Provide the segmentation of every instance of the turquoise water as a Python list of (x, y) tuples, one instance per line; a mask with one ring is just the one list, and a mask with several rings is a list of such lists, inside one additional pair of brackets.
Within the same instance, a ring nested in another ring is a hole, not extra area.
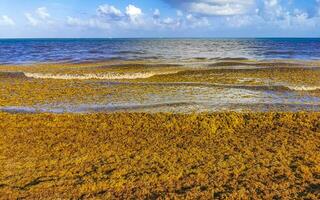
[(114, 59), (125, 60), (145, 60), (152, 59), (182, 61), (192, 59), (206, 59), (210, 60), (229, 59), (237, 59), (241, 58), (262, 60), (263, 59), (289, 59), (316, 60), (320, 59), (320, 38), (275, 38), (243, 39), (175, 39), (170, 39), (4, 39), (0, 40), (0, 64), (21, 64), (39, 62), (71, 62), (98, 61)]

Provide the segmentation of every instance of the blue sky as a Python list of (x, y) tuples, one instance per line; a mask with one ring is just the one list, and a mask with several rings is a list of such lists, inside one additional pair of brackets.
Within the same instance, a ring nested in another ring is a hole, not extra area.
[(320, 37), (320, 0), (27, 0), (0, 0), (0, 38), (71, 37), (185, 37)]

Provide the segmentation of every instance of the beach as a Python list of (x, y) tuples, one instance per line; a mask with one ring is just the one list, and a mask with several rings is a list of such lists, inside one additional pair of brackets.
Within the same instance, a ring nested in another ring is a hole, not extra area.
[(319, 39), (93, 39), (23, 39), (19, 40), (0, 40), (0, 102), (0, 199), (320, 199), (320, 64)]
[(320, 78), (319, 62), (314, 61), (274, 60), (270, 61), (240, 60), (235, 59), (211, 62), (195, 60), (191, 65), (170, 64), (157, 61), (117, 61), (70, 63), (49, 63), (26, 65), (1, 65), (0, 70), (0, 127), (1, 131), (0, 150), (0, 192), (3, 199), (23, 198), (28, 199), (200, 199), (319, 199), (320, 169), (319, 151), (320, 133)]

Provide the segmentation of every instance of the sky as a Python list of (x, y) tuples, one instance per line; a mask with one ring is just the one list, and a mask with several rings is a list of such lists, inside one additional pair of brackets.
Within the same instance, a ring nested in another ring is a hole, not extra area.
[(103, 38), (162, 37), (320, 37), (320, 0), (27, 0), (0, 0), (0, 38)]

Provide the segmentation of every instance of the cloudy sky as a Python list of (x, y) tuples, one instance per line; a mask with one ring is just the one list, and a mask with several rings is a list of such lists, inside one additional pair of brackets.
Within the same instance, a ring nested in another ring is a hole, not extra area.
[(27, 0), (0, 0), (0, 38), (37, 37), (134, 37), (320, 37), (320, 0)]

